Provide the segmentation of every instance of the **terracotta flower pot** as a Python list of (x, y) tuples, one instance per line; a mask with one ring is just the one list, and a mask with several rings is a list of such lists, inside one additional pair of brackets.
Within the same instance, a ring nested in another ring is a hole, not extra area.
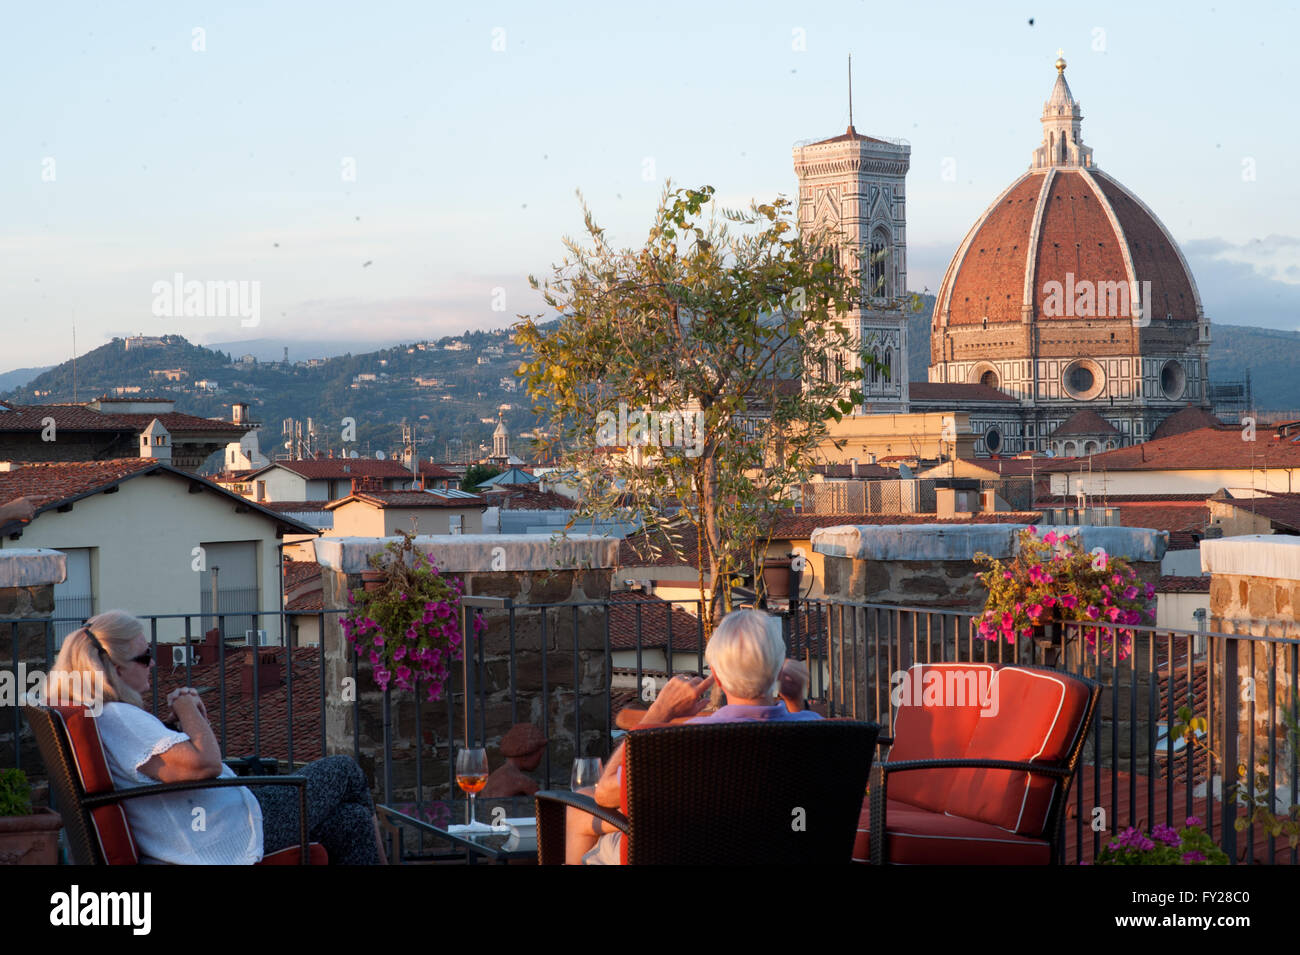
[(792, 559), (788, 558), (768, 558), (763, 565), (763, 574), (764, 590), (769, 600), (785, 600), (789, 599), (791, 592)]
[(26, 816), (0, 816), (0, 865), (55, 865), (58, 861), (58, 834), (63, 825), (62, 816), (46, 807)]

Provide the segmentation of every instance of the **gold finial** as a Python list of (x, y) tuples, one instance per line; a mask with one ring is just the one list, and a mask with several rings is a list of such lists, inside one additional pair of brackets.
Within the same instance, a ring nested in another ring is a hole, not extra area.
[(1066, 62), (1063, 58), (1063, 49), (1058, 49), (1058, 58), (1055, 64), (1058, 73), (1062, 73), (1066, 67)]

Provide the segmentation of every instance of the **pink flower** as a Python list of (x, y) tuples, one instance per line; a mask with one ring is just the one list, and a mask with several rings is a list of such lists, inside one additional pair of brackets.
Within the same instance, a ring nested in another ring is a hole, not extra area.
[(381, 659), (379, 654), (376, 651), (372, 650), (369, 653), (369, 659), (372, 666), (377, 666)]
[(1044, 537), (1045, 542), (1050, 545), (1055, 545), (1061, 538), (1055, 531), (1049, 531)]
[(1130, 585), (1123, 592), (1124, 599), (1133, 600), (1138, 596), (1139, 591), (1137, 587)]
[(1186, 827), (1200, 826), (1203, 824), (1203, 820), (1199, 817), (1195, 816), (1188, 816), (1185, 821)]
[(1001, 629), (1005, 631), (1013, 629), (1014, 623), (1014, 615), (1009, 612), (1004, 612), (1002, 616), (1001, 625)]
[(1014, 579), (1014, 575), (1009, 571), (1004, 571), (1003, 574), (1004, 579), (1009, 580)]
[(1116, 621), (1122, 612), (1118, 606), (1110, 606), (1106, 612), (1106, 614), (1112, 622)]
[(1029, 607), (1027, 611), (1030, 618), (1037, 619), (1042, 617), (1044, 613), (1044, 608), (1042, 604), (1034, 604)]
[(1147, 584), (1145, 587), (1145, 596), (1148, 601), (1152, 599), (1155, 595), (1155, 589), (1153, 585)]
[(1086, 609), (1086, 614), (1090, 620), (1095, 620), (1099, 618), (1100, 612), (1098, 608), (1094, 605), (1090, 604)]
[(1071, 594), (1065, 594), (1059, 599), (1063, 607), (1071, 610), (1075, 608), (1077, 604), (1077, 598)]
[(1118, 587), (1123, 584), (1123, 579), (1120, 575), (1116, 574), (1111, 576), (1111, 581), (1114, 586)]
[(404, 645), (400, 645), (394, 650), (393, 658), (395, 662), (403, 660), (407, 656), (408, 648)]

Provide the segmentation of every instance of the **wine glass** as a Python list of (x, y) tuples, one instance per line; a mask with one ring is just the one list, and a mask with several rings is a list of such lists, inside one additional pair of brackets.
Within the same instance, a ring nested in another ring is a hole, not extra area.
[(571, 790), (576, 792), (582, 789), (593, 788), (601, 776), (603, 769), (602, 761), (597, 758), (575, 758), (571, 776)]
[(474, 807), (476, 794), (485, 787), (489, 771), (486, 750), (480, 747), (464, 748), (458, 751), (456, 759), (456, 781), (461, 790), (468, 794), (469, 799), (468, 814), (469, 818), (468, 827), (472, 829), (478, 826)]

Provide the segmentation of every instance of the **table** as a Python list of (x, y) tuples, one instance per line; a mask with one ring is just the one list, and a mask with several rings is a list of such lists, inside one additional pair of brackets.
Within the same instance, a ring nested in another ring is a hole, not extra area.
[[(486, 833), (449, 832), (448, 826), (463, 825), (467, 820), (468, 799), (450, 799), (376, 805), (376, 810), (381, 822), (396, 832), (395, 856), (398, 864), (408, 858), (423, 861), (449, 861), (463, 857), (469, 864), (474, 864), (481, 858), (494, 863), (503, 864), (519, 860), (537, 860), (537, 848), (506, 850), (505, 844), (509, 838), (509, 833)], [(478, 821), (487, 824), (493, 819), (495, 810), (503, 810), (505, 818), (536, 817), (533, 797), (518, 796), (506, 798), (476, 798), (475, 812)], [(452, 845), (453, 852), (405, 856), (403, 832), (407, 827)]]

